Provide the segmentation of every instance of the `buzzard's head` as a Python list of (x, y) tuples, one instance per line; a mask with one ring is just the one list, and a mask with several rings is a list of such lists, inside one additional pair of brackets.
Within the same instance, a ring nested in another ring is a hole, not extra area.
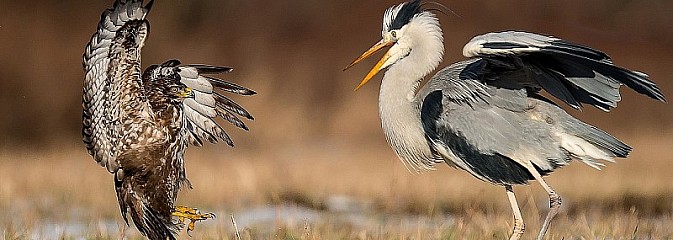
[(185, 99), (190, 98), (194, 98), (195, 94), (192, 89), (188, 87), (177, 79), (171, 78), (162, 78), (158, 79), (152, 79), (147, 87), (147, 97), (154, 112), (162, 112), (169, 109), (180, 110), (182, 109), (182, 105)]
[(184, 99), (188, 98), (192, 98), (195, 96), (193, 90), (185, 85), (179, 82), (176, 84), (172, 84), (167, 86), (164, 91), (168, 98), (179, 103), (181, 103)]
[(161, 79), (153, 81), (151, 92), (151, 95), (161, 98), (167, 103), (173, 105), (179, 105), (187, 98), (193, 98), (194, 94), (193, 90), (182, 83), (171, 79)]
[(180, 108), (183, 101), (187, 98), (194, 98), (195, 94), (193, 90), (180, 81), (179, 68), (175, 67), (181, 64), (176, 59), (160, 65), (153, 65), (147, 68), (143, 74), (142, 79), (145, 86), (146, 92), (152, 105), (160, 108), (161, 109), (165, 109), (169, 104)]

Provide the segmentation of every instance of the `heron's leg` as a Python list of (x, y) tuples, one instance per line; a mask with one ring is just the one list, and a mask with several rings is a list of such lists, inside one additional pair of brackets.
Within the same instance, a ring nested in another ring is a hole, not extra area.
[(523, 234), (525, 230), (525, 225), (514, 193), (511, 185), (507, 185), (505, 186), (508, 198), (510, 202), (514, 217), (514, 226), (512, 234), (510, 238), (510, 240), (516, 240), (520, 239)]
[(531, 166), (532, 167), (526, 167), (533, 176), (541, 185), (544, 189), (548, 193), (550, 201), (550, 210), (547, 215), (538, 235), (537, 240), (542, 240), (550, 226), (551, 222), (554, 217), (559, 211), (562, 204), (562, 201), (560, 196), (547, 184), (539, 173), (535, 168)]
[(215, 214), (211, 213), (202, 213), (197, 209), (184, 206), (176, 206), (172, 215), (179, 218), (180, 222), (184, 223), (186, 219), (190, 219), (187, 229), (188, 234), (195, 229), (195, 222), (199, 221), (216, 218)]

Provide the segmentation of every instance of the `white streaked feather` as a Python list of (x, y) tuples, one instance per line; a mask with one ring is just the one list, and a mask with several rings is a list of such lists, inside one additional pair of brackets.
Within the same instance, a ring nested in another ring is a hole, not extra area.
[(131, 17), (124, 13), (127, 11), (122, 12), (122, 13), (117, 16), (119, 16), (119, 20), (123, 22), (127, 22), (132, 19), (131, 18)]
[[(189, 121), (199, 128), (206, 132), (199, 135), (209, 138), (208, 134), (209, 133), (216, 137), (218, 137), (224, 140), (229, 141), (228, 136), (224, 130), (212, 119), (200, 114), (199, 112), (189, 107), (185, 107), (184, 112)], [(215, 141), (209, 140), (213, 143)]]
[(185, 75), (184, 76), (182, 71), (180, 74), (181, 76), (181, 82), (192, 89), (200, 92), (209, 94), (213, 92), (213, 87), (212, 85), (206, 78), (202, 77), (195, 77), (191, 78)]
[[(190, 107), (185, 107), (184, 110), (185, 115), (188, 119), (190, 121), (198, 127), (199, 127), (204, 130), (210, 132), (214, 132), (212, 128), (211, 129), (212, 125), (217, 125), (213, 120), (201, 114), (197, 111), (193, 109)], [(208, 122), (213, 123), (211, 124), (207, 124)]]
[(209, 93), (205, 93), (198, 91), (194, 91), (195, 97), (196, 102), (197, 102), (200, 104), (210, 107), (216, 107), (216, 101), (214, 97)]
[(184, 100), (184, 103), (186, 107), (190, 108), (207, 117), (213, 118), (217, 116), (217, 112), (216, 112), (215, 108), (207, 106), (207, 105), (200, 104), (200, 103), (193, 99), (189, 98)]
[(195, 79), (199, 78), (199, 74), (197, 70), (195, 68), (191, 67), (180, 67), (180, 76), (184, 78)]
[[(119, 114), (119, 111), (110, 110), (118, 100), (112, 101), (117, 93), (109, 86), (119, 80), (109, 75), (110, 48), (117, 31), (128, 21), (144, 19), (148, 11), (142, 7), (140, 2), (132, 3), (128, 2), (115, 5), (115, 9), (109, 9), (104, 12), (94, 34), (85, 48), (84, 57), (84, 69), (85, 73), (83, 102), (86, 113), (91, 119), (83, 121), (86, 135), (85, 139), (89, 152), (100, 165), (106, 167), (108, 171), (115, 172), (119, 166), (115, 160), (117, 153), (119, 133), (112, 129), (119, 116), (109, 116), (113, 114)], [(108, 88), (110, 92), (106, 92)]]
[[(194, 141), (190, 141), (195, 145), (200, 145), (198, 141), (204, 139), (212, 143), (216, 143), (220, 139), (224, 140), (227, 144), (233, 146), (233, 143), (226, 132), (215, 120), (220, 115), (218, 107), (218, 101), (214, 95), (215, 93), (213, 84), (209, 78), (200, 74), (199, 69), (193, 65), (179, 66), (180, 82), (193, 90), (194, 98), (186, 99), (183, 102), (185, 120), (192, 135)], [(232, 123), (236, 126), (247, 130), (244, 124), (236, 122), (235, 120), (222, 117), (226, 120)]]
[(188, 127), (190, 135), (195, 138), (194, 140), (198, 142), (197, 138), (198, 139), (205, 139), (210, 142), (213, 143), (217, 142), (213, 135), (207, 132), (198, 126), (186, 117), (187, 120), (185, 121)]
[(185, 140), (186, 142), (192, 145), (198, 146), (202, 146), (202, 144), (199, 140), (198, 142), (198, 136), (196, 136), (194, 132), (190, 131), (186, 131), (189, 133), (185, 134), (186, 139)]

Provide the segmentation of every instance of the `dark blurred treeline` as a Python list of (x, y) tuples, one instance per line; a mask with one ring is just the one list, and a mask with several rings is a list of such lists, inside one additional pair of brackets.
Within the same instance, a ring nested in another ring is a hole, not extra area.
[[(340, 71), (344, 66), (379, 39), (383, 10), (399, 1), (370, 1), (350, 0), (328, 1), (306, 0), (267, 1), (253, 0), (217, 1), (195, 0), (157, 0), (148, 18), (151, 23), (151, 32), (143, 53), (144, 66), (177, 57), (184, 63), (204, 63), (233, 66), (237, 71), (224, 77), (256, 90), (261, 94), (250, 98), (235, 98), (254, 114), (257, 120), (251, 124), (251, 137), (234, 136), (250, 146), (325, 138), (366, 137), (380, 135), (376, 104), (378, 87), (373, 84), (354, 94), (352, 89), (373, 65), (374, 60), (346, 72)], [(19, 145), (33, 146), (54, 142), (79, 142), (81, 110), (81, 90), (83, 75), (81, 64), (82, 51), (96, 27), (101, 12), (112, 5), (112, 1), (5, 1), (0, 1), (0, 148)], [(514, 29), (545, 33), (598, 48), (610, 54), (618, 65), (646, 72), (657, 82), (669, 97), (673, 94), (673, 1), (661, 0), (638, 1), (628, 0), (603, 0), (589, 1), (575, 0), (553, 1), (522, 0), (441, 1), (459, 16), (439, 14), (445, 34), (447, 52), (442, 67), (461, 59), (462, 45), (475, 35), (487, 32)], [(581, 117), (608, 130), (627, 133), (669, 131), (673, 125), (673, 112), (669, 105), (656, 103), (624, 89), (624, 103), (610, 115), (588, 108)]]

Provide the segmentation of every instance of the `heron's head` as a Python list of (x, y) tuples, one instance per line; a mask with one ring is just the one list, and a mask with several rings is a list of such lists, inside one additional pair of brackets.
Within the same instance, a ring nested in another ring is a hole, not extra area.
[(149, 31), (149, 22), (145, 20), (135, 20), (127, 22), (117, 33), (115, 38), (120, 41), (125, 48), (142, 48)]
[[(376, 75), (380, 71), (389, 67), (410, 55), (413, 49), (418, 46), (424, 44), (437, 44), (441, 45), (441, 51), (438, 53), (440, 62), (443, 51), (442, 35), (438, 20), (434, 14), (422, 9), (420, 0), (414, 0), (390, 7), (385, 12), (383, 18), (382, 39), (356, 59), (345, 69), (347, 69), (353, 66), (377, 52), (388, 47), (389, 49), (379, 61), (355, 89), (356, 91), (363, 86)], [(429, 36), (430, 42), (426, 40)], [(436, 63), (432, 68), (436, 68)]]

